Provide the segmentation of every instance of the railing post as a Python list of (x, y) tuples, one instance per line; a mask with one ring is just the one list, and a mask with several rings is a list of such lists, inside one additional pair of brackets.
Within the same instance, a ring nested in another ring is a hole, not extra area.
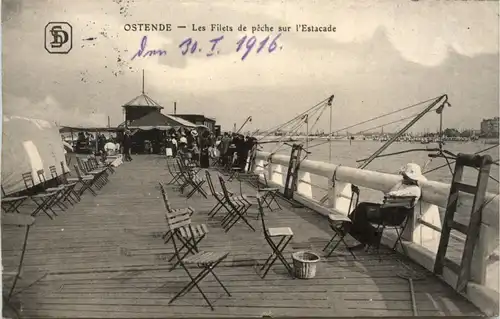
[(298, 144), (293, 144), (292, 147), (288, 165), (287, 175), (286, 176), (284, 188), (284, 194), (287, 199), (292, 199), (295, 191), (297, 191), (297, 186), (299, 177), (298, 173), (300, 166), (300, 160), (302, 145)]
[(293, 192), (295, 191), (294, 182), (296, 161), (297, 145), (293, 144), (291, 148), (291, 152), (289, 157), (289, 161), (288, 165), (287, 174), (285, 178), (284, 189), (284, 196), (289, 199), (293, 199)]

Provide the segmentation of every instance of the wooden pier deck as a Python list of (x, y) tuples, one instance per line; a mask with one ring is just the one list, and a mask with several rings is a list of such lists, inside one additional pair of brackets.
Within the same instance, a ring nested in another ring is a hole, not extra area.
[[(164, 208), (157, 185), (170, 179), (164, 160), (157, 156), (135, 156), (133, 161), (120, 166), (97, 197), (86, 195), (79, 204), (50, 221), (45, 215), (39, 215), (30, 235), (23, 276), (12, 302), (21, 307), (21, 315), (25, 317), (89, 318), (192, 317), (261, 317), (267, 315), (274, 317), (287, 316), (411, 316), (413, 312), (408, 282), (396, 275), (403, 269), (398, 255), (385, 251), (381, 262), (373, 253), (358, 253), (356, 260), (342, 250), (319, 263), (316, 278), (309, 280), (291, 279), (278, 261), (264, 280), (259, 277), (252, 266), (256, 260), (262, 262), (272, 253), (262, 234), (260, 221), (253, 219), (252, 222), (257, 231), (253, 232), (244, 224), (237, 225), (228, 233), (223, 232), (217, 219), (209, 220), (207, 214), (214, 203), (213, 199), (206, 200), (197, 195), (188, 200), (170, 188), (166, 189), (175, 208), (190, 206), (196, 209), (193, 221), (209, 225), (209, 235), (201, 242), (201, 249), (209, 251), (230, 251), (230, 258), (215, 271), (232, 294), (229, 298), (210, 275), (200, 285), (214, 303), (215, 311), (211, 311), (199, 293), (195, 289), (169, 306), (168, 302), (189, 280), (181, 267), (169, 273), (166, 258), (174, 252), (170, 245), (164, 245), (158, 234), (165, 231)], [(290, 252), (305, 249), (322, 254), (321, 250), (332, 235), (324, 217), (305, 208), (294, 208), (283, 202), (284, 210), (266, 213), (268, 226), (287, 226), (292, 228), (295, 235), (285, 255), (290, 258)], [(481, 315), (480, 311), (450, 288), (422, 269), (427, 277), (414, 283), (418, 315)], [(5, 270), (14, 268), (20, 255), (23, 232), (22, 227), (2, 227), (2, 257)], [(245, 185), (245, 192), (255, 192)], [(10, 288), (10, 283), (4, 283), (4, 289)], [(233, 189), (237, 189), (237, 182), (232, 182)], [(43, 278), (30, 286), (39, 277)]]

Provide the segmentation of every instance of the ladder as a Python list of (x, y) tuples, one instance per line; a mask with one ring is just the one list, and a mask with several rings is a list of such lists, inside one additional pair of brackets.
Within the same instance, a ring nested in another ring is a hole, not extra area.
[[(456, 291), (463, 292), (466, 288), (469, 281), (474, 248), (479, 235), (481, 219), (492, 161), (491, 157), (487, 155), (482, 156), (473, 154), (458, 154), (457, 157), (448, 199), (438, 250), (434, 266), (434, 273), (438, 275), (442, 275), (445, 266), (457, 274), (457, 280)], [(466, 235), (466, 239), (460, 265), (458, 265), (446, 257), (447, 250), (452, 229)], [(474, 195), (469, 225), (465, 225), (454, 220), (454, 217), (457, 210), (459, 194), (461, 192)], [(472, 185), (461, 183), (465, 166), (478, 169), (478, 175), (476, 185)]]
[(302, 144), (293, 144), (292, 147), (286, 178), (285, 186), (284, 190), (284, 194), (287, 199), (293, 199), (293, 194), (296, 189), (297, 184), (298, 172), (300, 164), (300, 159), (302, 148)]

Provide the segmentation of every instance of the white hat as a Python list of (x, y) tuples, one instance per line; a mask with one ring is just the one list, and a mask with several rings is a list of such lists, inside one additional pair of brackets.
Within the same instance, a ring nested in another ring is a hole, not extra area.
[(195, 137), (198, 136), (198, 132), (196, 130), (192, 130), (191, 133), (191, 135)]
[(413, 163), (409, 163), (402, 167), (399, 172), (401, 175), (405, 176), (410, 179), (416, 181), (423, 180), (427, 179), (422, 175), (421, 168), (418, 164)]

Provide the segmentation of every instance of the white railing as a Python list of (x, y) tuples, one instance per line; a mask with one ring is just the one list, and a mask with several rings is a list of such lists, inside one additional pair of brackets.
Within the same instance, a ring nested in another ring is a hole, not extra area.
[[(383, 193), (388, 192), (402, 177), (393, 174), (389, 174), (308, 160), (301, 161), (298, 177), (297, 189), (294, 193), (294, 199), (322, 214), (326, 215), (333, 211), (347, 216), (351, 197), (351, 185)], [(471, 272), (471, 278), (464, 295), (488, 315), (498, 314), (498, 281), (499, 261), (492, 258), (499, 245), (499, 199), (493, 194), (488, 193), (486, 197), (487, 204), (483, 209), (479, 240), (476, 245)], [(435, 258), (441, 235), (441, 221), (439, 209), (446, 208), (450, 185), (433, 181), (425, 181), (420, 183), (422, 191), (422, 197), (415, 207), (418, 218), (412, 218), (403, 236), (408, 253), (411, 259), (433, 272)], [(268, 183), (275, 187), (284, 188), (290, 157), (285, 155), (262, 152), (257, 152), (254, 168), (256, 173), (266, 176)], [(456, 286), (457, 276), (452, 270), (445, 267), (442, 278), (452, 287)], [(315, 188), (323, 190), (328, 196), (328, 200), (323, 205), (312, 195)], [(396, 237), (389, 232), (384, 234), (383, 243), (393, 246)], [(470, 199), (472, 195), (460, 194), (460, 201)], [(323, 183), (317, 183), (318, 179), (323, 179)], [(314, 176), (315, 183), (311, 182)]]

